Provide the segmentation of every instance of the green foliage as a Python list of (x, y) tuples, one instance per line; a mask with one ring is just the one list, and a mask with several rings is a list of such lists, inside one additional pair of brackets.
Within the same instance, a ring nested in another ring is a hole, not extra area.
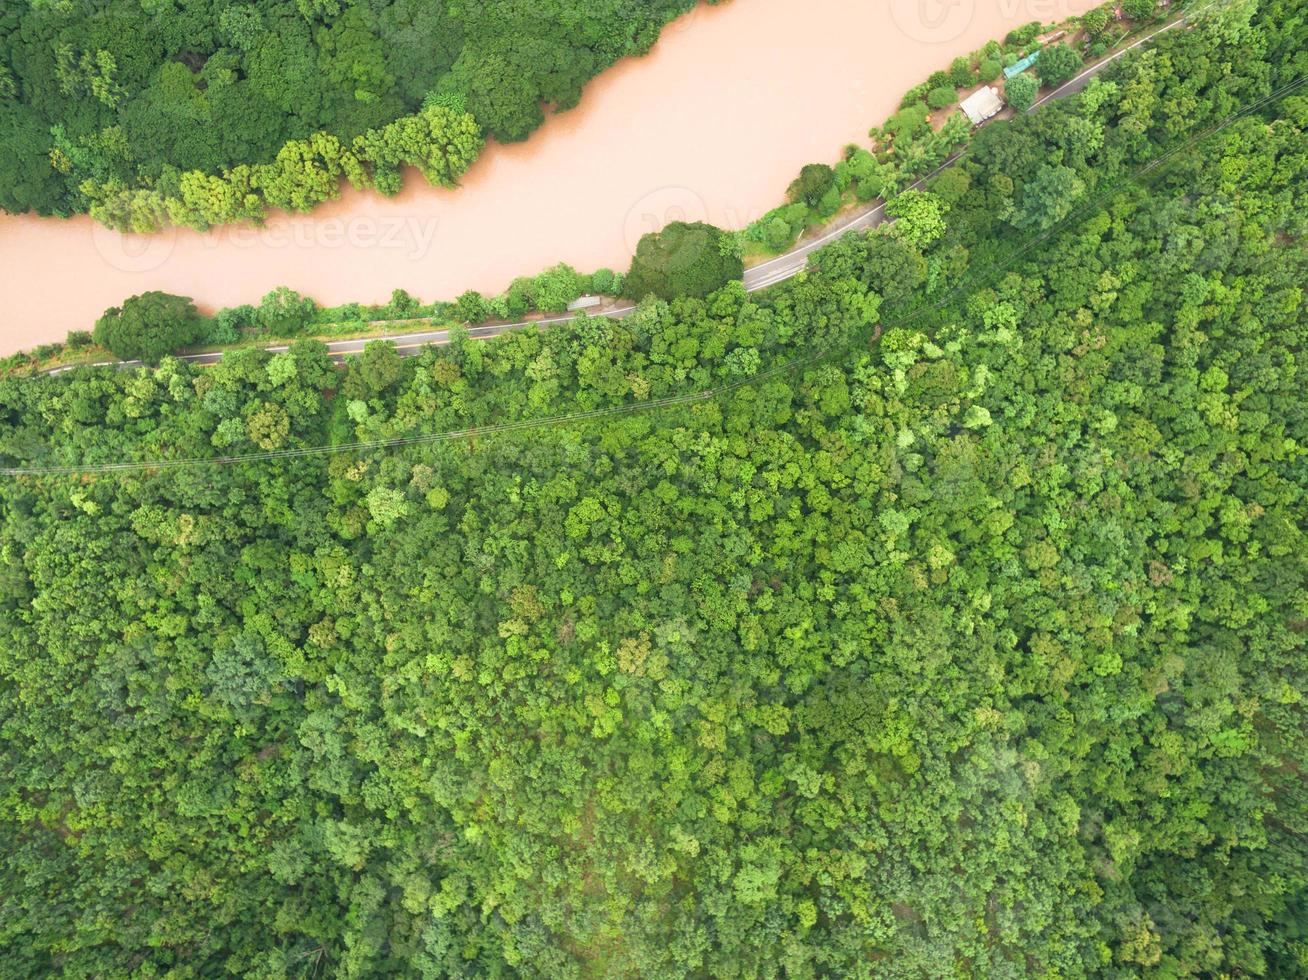
[(1067, 166), (1043, 164), (1022, 190), (1020, 209), (1013, 219), (1017, 227), (1043, 231), (1050, 228), (1070, 213), (1086, 190), (1085, 183), (1075, 170)]
[(1080, 70), (1083, 63), (1080, 54), (1067, 44), (1059, 43), (1043, 48), (1035, 66), (1036, 73), (1042, 86), (1054, 88), (1073, 78)]
[(802, 168), (799, 175), (790, 185), (787, 191), (787, 197), (791, 203), (803, 203), (815, 208), (836, 184), (836, 174), (832, 167), (824, 164), (808, 164)]
[(591, 277), (591, 291), (604, 295), (613, 295), (617, 293), (619, 284), (619, 277), (611, 269), (601, 268), (593, 273)]
[[(206, 226), (262, 216), (265, 205), (308, 209), (331, 197), (340, 176), (393, 194), (403, 165), (415, 165), (433, 184), (452, 185), (480, 151), (486, 133), (504, 139), (524, 139), (543, 118), (542, 104), (565, 108), (575, 104), (586, 81), (620, 58), (647, 49), (664, 23), (693, 6), (693, 0), (658, 0), (634, 5), (614, 0), (548, 0), (528, 6), (499, 2), (466, 4), (447, 0), (254, 0), (240, 3), (158, 0), (100, 0), (92, 14), (67, 1), (7, 4), (0, 20), (0, 208), (64, 215), (87, 210), (120, 229), (146, 230), (167, 222)], [(61, 131), (63, 143), (52, 158), (51, 133)]]
[(1019, 112), (1023, 112), (1033, 104), (1039, 89), (1039, 84), (1030, 73), (1022, 73), (1009, 78), (1005, 83), (1004, 93), (1007, 103)]
[(930, 87), (927, 83), (922, 83), (908, 90), (901, 100), (899, 109), (905, 109), (924, 101)]
[(251, 318), (251, 323), (264, 333), (279, 337), (291, 337), (301, 332), (311, 320), (317, 307), (312, 299), (305, 297), (286, 287), (278, 287), (264, 296)]
[(456, 299), (455, 312), (459, 319), (472, 323), (476, 323), (489, 318), (491, 311), (484, 297), (478, 292), (470, 289)]
[(530, 298), (535, 308), (544, 311), (561, 312), (584, 291), (584, 280), (576, 271), (566, 264), (560, 264), (536, 276), (532, 282)]
[(1109, 10), (1104, 7), (1099, 7), (1091, 10), (1081, 16), (1080, 22), (1090, 38), (1097, 40), (1104, 34), (1110, 23), (1111, 14)]
[(998, 79), (1002, 72), (1002, 67), (1000, 63), (997, 59), (986, 59), (980, 62), (978, 70), (978, 78), (981, 83), (990, 83)]
[(682, 297), (703, 297), (729, 282), (740, 278), (743, 270), (741, 259), (733, 249), (722, 248), (725, 232), (706, 223), (672, 222), (659, 232), (646, 234), (639, 242), (623, 287), (624, 295), (638, 300), (650, 294), (666, 299)]
[[(910, 196), (895, 224), (844, 236), (813, 255), (805, 275), (754, 295), (731, 283), (707, 300), (644, 300), (630, 316), (453, 342), (406, 359), (381, 342), (341, 369), (314, 343), (230, 354), (217, 364), (0, 377), (0, 455), (11, 467), (154, 461), (133, 472), (6, 477), (0, 484), (0, 835), (0, 938), (12, 976), (511, 976), (1300, 977), (1308, 953), (1304, 695), (1308, 687), (1308, 404), (1302, 379), (1308, 143), (1301, 103), (1270, 103), (1134, 179), (1142, 167), (1298, 73), (1305, 28), (1271, 2), (1241, 31), (1225, 20), (1179, 31), (1081, 96), (979, 131), (948, 194), (944, 230), (921, 250), (900, 227), (924, 201)], [(1054, 166), (1085, 184), (1082, 207), (1038, 242), (1012, 221)], [(265, 447), (287, 455), (213, 465), (157, 465)], [(476, 439), (434, 438), (479, 425)]]
[(140, 360), (150, 364), (156, 363), (165, 355), (198, 341), (205, 333), (204, 321), (189, 298), (152, 291), (126, 299), (121, 307), (110, 308), (97, 320), (93, 333), (93, 340), (122, 360)]
[(1036, 38), (1041, 32), (1043, 24), (1039, 21), (1032, 21), (1010, 31), (1006, 38), (1005, 44), (1018, 48), (1023, 48)]
[(975, 83), (976, 77), (971, 58), (964, 56), (955, 59), (951, 64), (949, 72), (949, 80), (952, 85), (959, 88), (967, 87)]
[(958, 101), (958, 95), (952, 84), (931, 89), (927, 97), (927, 105), (934, 110), (940, 110), (952, 105)]
[(922, 250), (938, 239), (945, 231), (944, 215), (946, 208), (942, 200), (933, 193), (910, 190), (899, 195), (886, 206), (886, 214), (897, 219), (895, 229), (897, 234), (910, 243), (918, 250)]

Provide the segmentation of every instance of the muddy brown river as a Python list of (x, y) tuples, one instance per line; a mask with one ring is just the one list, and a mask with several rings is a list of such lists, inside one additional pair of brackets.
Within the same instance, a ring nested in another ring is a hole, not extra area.
[(102, 310), (152, 288), (194, 297), (203, 309), (254, 302), (274, 286), (287, 285), (324, 303), (383, 302), (397, 286), (425, 300), (452, 298), (470, 287), (489, 294), (561, 260), (587, 272), (602, 266), (624, 269), (641, 235), (675, 219), (702, 220), (738, 229), (781, 201), (790, 179), (808, 161), (836, 161), (844, 144), (867, 141), (867, 130), (894, 112), (904, 91), (953, 59), (1029, 20), (1054, 21), (1095, 7), (1094, 0), (736, 0), (714, 7), (701, 7), (669, 25), (651, 54), (621, 63), (588, 85), (578, 108), (550, 118), (528, 141), (510, 146), (490, 145), (456, 190), (434, 189), (413, 174), (395, 199), (346, 188), (340, 198), (307, 215), (276, 214), (261, 227), (233, 226), (203, 233), (182, 229), (146, 236), (121, 236), (83, 217), (69, 220), (0, 214), (0, 273), (6, 298), (0, 324), (0, 354), (63, 338), (71, 329), (89, 329)]

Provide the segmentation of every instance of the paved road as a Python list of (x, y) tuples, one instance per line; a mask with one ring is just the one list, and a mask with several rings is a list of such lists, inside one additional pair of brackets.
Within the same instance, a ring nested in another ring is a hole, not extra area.
[[(806, 267), (809, 255), (848, 232), (875, 227), (887, 220), (884, 203), (869, 208), (839, 222), (812, 239), (801, 243), (789, 252), (751, 267), (744, 272), (743, 281), (747, 291), (754, 292), (793, 277)], [(329, 355), (338, 362), (362, 352), (366, 344), (375, 340), (390, 341), (403, 354), (415, 354), (428, 345), (449, 343), (449, 329), (401, 331), (362, 338), (331, 341), (327, 343)], [(1037, 111), (1040, 107), (1082, 91), (1093, 77), (1114, 61), (1160, 34), (1182, 24), (1197, 10), (1168, 23), (1087, 69), (1028, 108), (1027, 113)], [(469, 328), (468, 335), (475, 339), (485, 339), (534, 324), (538, 327), (570, 322), (579, 314), (566, 314), (511, 323), (487, 324)], [(920, 189), (925, 183), (958, 160), (964, 151), (952, 155), (934, 171), (913, 183), (908, 189)], [(182, 355), (180, 359), (200, 364), (212, 364), (221, 360), (222, 352)], [(634, 303), (608, 308), (590, 315), (621, 318), (635, 310)], [(139, 361), (98, 362), (91, 367), (115, 364), (122, 367), (139, 366)], [(288, 350), (287, 344), (265, 347), (272, 354)], [(387, 326), (398, 327), (406, 323), (423, 323), (427, 320), (391, 321)], [(54, 374), (73, 369), (66, 366), (49, 372)]]

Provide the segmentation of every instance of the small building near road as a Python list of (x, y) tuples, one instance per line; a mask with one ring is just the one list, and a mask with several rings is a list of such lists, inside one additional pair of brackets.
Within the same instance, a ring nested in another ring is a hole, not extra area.
[(999, 113), (1005, 105), (994, 86), (984, 86), (961, 102), (960, 109), (966, 115), (973, 125), (979, 125)]
[(1013, 65), (1003, 69), (1003, 73), (1006, 79), (1011, 78), (1023, 72), (1028, 68), (1035, 64), (1039, 56), (1039, 50), (1036, 50)]
[(569, 303), (567, 307), (567, 312), (574, 312), (594, 308), (600, 306), (602, 302), (602, 298), (598, 296), (584, 295)]

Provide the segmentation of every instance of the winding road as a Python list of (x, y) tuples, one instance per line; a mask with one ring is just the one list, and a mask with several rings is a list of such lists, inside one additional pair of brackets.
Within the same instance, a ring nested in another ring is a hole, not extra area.
[[(811, 254), (848, 232), (873, 228), (887, 220), (884, 202), (867, 208), (824, 229), (815, 237), (798, 245), (789, 252), (746, 269), (743, 278), (746, 291), (755, 292), (793, 277), (804, 269)], [(402, 331), (326, 342), (329, 355), (337, 363), (361, 353), (368, 343), (379, 340), (392, 343), (403, 356), (417, 354), (426, 346), (448, 344), (450, 329)], [(1074, 78), (1035, 102), (1025, 111), (1030, 114), (1045, 105), (1082, 91), (1093, 77), (1121, 57), (1167, 31), (1186, 23), (1188, 18), (1214, 4), (1209, 3), (1162, 26), (1086, 69)], [(587, 314), (579, 312), (507, 323), (485, 324), (468, 328), (468, 336), (474, 339), (485, 339), (532, 325), (542, 327), (569, 322), (586, 315), (621, 318), (633, 312), (636, 304), (626, 304)], [(956, 162), (967, 151), (963, 150), (951, 156), (935, 170), (916, 181), (906, 189), (920, 189), (926, 182)], [(180, 355), (180, 359), (199, 364), (213, 364), (221, 360), (223, 351)], [(53, 369), (48, 373), (57, 374), (83, 366), (107, 366), (128, 367), (141, 366), (139, 361), (105, 361)], [(396, 327), (406, 323), (430, 323), (430, 319), (386, 321), (385, 326)], [(264, 347), (267, 352), (276, 353), (288, 350), (289, 343)]]

